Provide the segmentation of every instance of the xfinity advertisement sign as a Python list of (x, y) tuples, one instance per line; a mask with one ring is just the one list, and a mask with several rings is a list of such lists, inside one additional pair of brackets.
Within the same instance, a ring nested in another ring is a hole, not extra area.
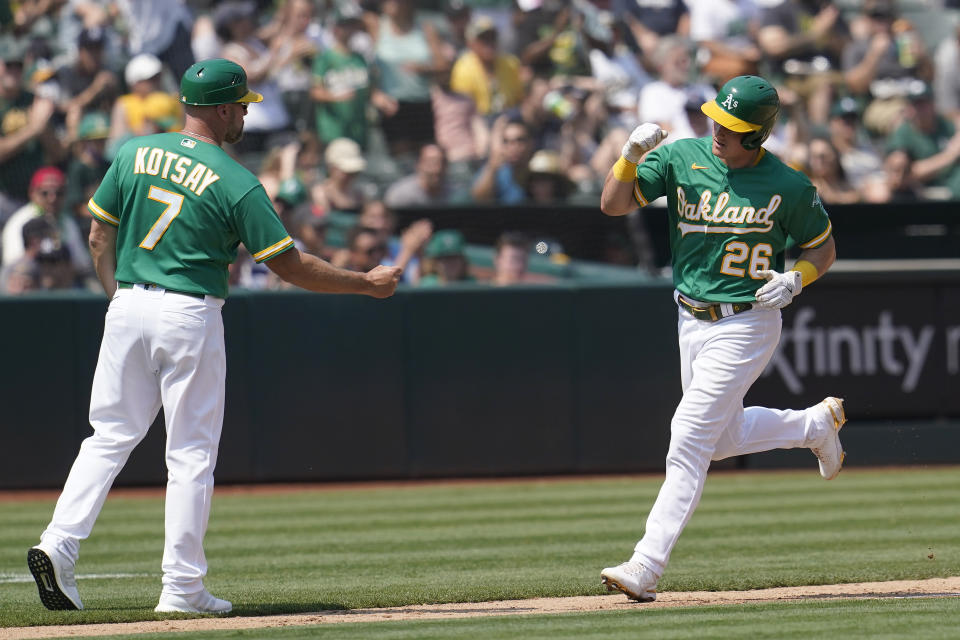
[(781, 340), (776, 353), (745, 402), (787, 408), (799, 408), (830, 395), (846, 398), (851, 417), (910, 417), (960, 416), (960, 288), (932, 284), (928, 286), (872, 287), (816, 286), (804, 291), (794, 304), (784, 310)]

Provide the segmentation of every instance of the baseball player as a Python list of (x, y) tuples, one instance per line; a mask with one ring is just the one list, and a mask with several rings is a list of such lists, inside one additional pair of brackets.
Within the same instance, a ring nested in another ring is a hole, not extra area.
[[(630, 135), (619, 159), (605, 179), (600, 208), (608, 215), (623, 215), (664, 195), (667, 199), (680, 350), (683, 396), (672, 419), (665, 480), (646, 522), (645, 532), (629, 561), (601, 571), (602, 583), (640, 602), (651, 602), (672, 550), (699, 501), (710, 461), (778, 448), (808, 447), (818, 457), (821, 476), (829, 480), (839, 473), (844, 456), (838, 433), (846, 418), (841, 400), (832, 397), (801, 411), (742, 406), (744, 395), (766, 366), (779, 342), (782, 309), (829, 268), (836, 257), (830, 221), (811, 182), (762, 148), (780, 111), (777, 91), (761, 77), (741, 76), (726, 82), (715, 99), (702, 105), (702, 111), (714, 121), (712, 137), (682, 140), (656, 149), (667, 134), (654, 124), (641, 124)], [(784, 271), (784, 250), (794, 242), (803, 250), (790, 270)]]
[(228, 156), (220, 144), (240, 140), (248, 103), (261, 101), (263, 96), (248, 90), (244, 68), (223, 58), (194, 63), (182, 76), (180, 100), (186, 107), (184, 131), (134, 138), (123, 146), (88, 205), (94, 219), (89, 240), (97, 275), (111, 299), (93, 385), (89, 417), (94, 431), (82, 444), (48, 527), (28, 554), (28, 564), (38, 586), (41, 602), (49, 609), (83, 609), (73, 572), (81, 541), (89, 536), (112, 482), (163, 406), (166, 423), (167, 482), (162, 588), (156, 612), (226, 613), (232, 603), (212, 596), (202, 584), (208, 567), (202, 544), (208, 521), (224, 407), (225, 358), (221, 309), (227, 294), (228, 266), (236, 257), (239, 242), (284, 280), (311, 291), (364, 294), (383, 299), (393, 294), (402, 269), (380, 265), (365, 274), (338, 269), (295, 248), (258, 179)]

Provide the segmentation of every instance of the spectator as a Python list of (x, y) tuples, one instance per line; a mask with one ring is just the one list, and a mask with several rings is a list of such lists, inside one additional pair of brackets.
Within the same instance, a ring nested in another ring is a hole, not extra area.
[(677, 37), (666, 37), (660, 38), (654, 61), (659, 74), (659, 79), (644, 86), (640, 93), (639, 110), (639, 119), (644, 122), (653, 122), (670, 132), (682, 128), (686, 120), (685, 106), (688, 101), (688, 89), (692, 89), (704, 95), (716, 95), (707, 85), (690, 85), (690, 80), (692, 60), (687, 42)]
[(136, 56), (129, 61), (125, 68), (124, 77), (130, 93), (120, 96), (115, 103), (111, 117), (111, 128), (108, 147), (114, 149), (131, 137), (176, 130), (182, 125), (183, 111), (178, 99), (161, 89), (162, 62), (152, 54), (144, 53)]
[(685, 101), (682, 112), (674, 120), (674, 128), (670, 135), (671, 140), (675, 141), (680, 139), (705, 137), (712, 135), (712, 124), (700, 108), (704, 103), (713, 99), (717, 93), (705, 85), (694, 85), (687, 88)]
[(428, 219), (421, 219), (414, 222), (397, 238), (395, 234), (397, 222), (395, 213), (381, 200), (371, 200), (365, 204), (358, 219), (357, 226), (376, 232), (382, 243), (387, 247), (385, 256), (380, 263), (388, 266), (399, 265), (404, 267), (402, 282), (409, 284), (417, 284), (420, 274), (420, 251), (431, 237), (433, 229), (432, 224)]
[(848, 181), (840, 161), (838, 152), (828, 139), (822, 137), (812, 138), (809, 144), (808, 158), (809, 168), (808, 174), (811, 181), (820, 197), (825, 204), (850, 204), (860, 201), (860, 195), (856, 188)]
[(904, 151), (893, 151), (886, 155), (883, 165), (883, 172), (869, 175), (865, 180), (863, 188), (864, 201), (872, 204), (917, 202), (920, 196), (920, 186), (912, 174), (912, 161), (908, 153)]
[(840, 156), (840, 163), (851, 184), (859, 189), (868, 175), (881, 171), (881, 162), (878, 154), (869, 141), (865, 132), (860, 125), (859, 105), (853, 97), (843, 97), (833, 105), (828, 126), (830, 139)]
[(480, 16), (473, 19), (466, 31), (469, 50), (461, 54), (453, 66), (450, 84), (452, 90), (470, 97), (476, 105), (479, 114), (486, 116), (499, 114), (505, 109), (518, 104), (522, 99), (524, 88), (520, 75), (520, 64), (518, 59), (510, 54), (501, 53), (498, 48), (498, 34), (495, 23), (486, 16)]
[[(573, 87), (555, 85), (558, 81), (541, 78), (533, 78), (526, 90), (526, 94), (520, 104), (496, 119), (491, 127), (503, 127), (507, 121), (520, 121), (526, 127), (533, 149), (549, 148), (557, 149), (560, 145), (561, 130), (565, 121), (573, 114), (574, 106), (566, 99), (565, 90)], [(492, 130), (487, 144), (492, 149)]]
[(349, 138), (358, 143), (363, 150), (367, 147), (368, 129), (366, 106), (370, 102), (387, 112), (396, 107), (394, 101), (377, 89), (371, 87), (371, 77), (367, 62), (360, 54), (351, 50), (350, 39), (363, 25), (359, 13), (341, 9), (335, 15), (332, 27), (333, 43), (316, 57), (313, 67), (314, 84), (311, 90), (311, 96), (316, 105), (315, 112), (316, 129), (320, 141), (327, 143), (338, 138)]
[(872, 100), (864, 113), (864, 125), (874, 134), (886, 136), (895, 128), (901, 118), (905, 103), (905, 98), (912, 80), (919, 79), (929, 82), (933, 79), (933, 67), (922, 40), (909, 23), (898, 18), (894, 0), (864, 0), (860, 23), (865, 25), (865, 36), (855, 40), (843, 51), (844, 80), (846, 87), (855, 95), (870, 95)]
[[(570, 111), (566, 118), (561, 118), (558, 134), (553, 141), (540, 148), (555, 150), (559, 153), (559, 163), (568, 179), (578, 185), (582, 185), (584, 190), (593, 191), (599, 176), (606, 174), (594, 171), (590, 166), (591, 157), (597, 152), (599, 139), (605, 130), (609, 117), (605, 96), (602, 92), (590, 92), (575, 86), (568, 85), (560, 88), (560, 95)], [(550, 100), (555, 96), (548, 93), (545, 99)]]
[(583, 18), (567, 3), (556, 0), (546, 0), (534, 2), (518, 0), (513, 20), (515, 30), (516, 54), (524, 66), (528, 67), (534, 76), (540, 78), (549, 78), (557, 74), (568, 76), (589, 75), (588, 55), (582, 44), (582, 39), (579, 28)]
[(633, 39), (642, 53), (644, 59), (652, 59), (658, 47), (660, 39), (665, 36), (676, 35), (686, 38), (689, 34), (689, 13), (683, 0), (613, 0), (612, 14), (621, 17)]
[(957, 72), (960, 67), (960, 25), (958, 25), (950, 35), (942, 40), (935, 51), (934, 60), (935, 78), (933, 84), (937, 111), (949, 118), (956, 120), (960, 113), (960, 76)]
[(384, 199), (386, 205), (392, 208), (399, 208), (443, 205), (450, 203), (453, 195), (446, 177), (447, 165), (445, 155), (441, 147), (435, 144), (428, 144), (421, 148), (415, 173), (398, 180), (387, 189)]
[(524, 283), (527, 277), (529, 255), (530, 251), (530, 241), (525, 235), (515, 232), (504, 232), (498, 239), (495, 246), (494, 267), (494, 274), (491, 284), (498, 286), (507, 286)]
[(13, 214), (3, 229), (2, 235), (3, 253), (2, 263), (5, 267), (15, 262), (24, 254), (23, 227), (30, 220), (36, 218), (45, 218), (59, 233), (60, 240), (69, 250), (71, 258), (78, 271), (85, 274), (93, 269), (86, 243), (74, 218), (63, 210), (65, 187), (65, 175), (55, 167), (42, 167), (32, 177), (29, 184), (30, 202)]
[(454, 60), (465, 51), (468, 45), (467, 28), (473, 16), (472, 8), (467, 0), (444, 0), (444, 16), (445, 20), (442, 24), (442, 30), (441, 39), (444, 44), (444, 56), (450, 60)]
[(324, 211), (359, 211), (366, 198), (364, 193), (356, 183), (357, 175), (366, 169), (367, 164), (357, 143), (347, 138), (339, 138), (329, 143), (324, 154), (328, 175), (327, 179), (317, 184), (312, 190), (312, 201)]
[(53, 30), (52, 15), (59, 7), (59, 2), (53, 2), (49, 0), (22, 0), (18, 2), (3, 2), (3, 24), (15, 37), (31, 37), (49, 33)]
[(945, 187), (950, 190), (946, 197), (960, 198), (960, 134), (954, 124), (936, 112), (931, 87), (917, 80), (912, 89), (910, 102), (905, 115), (905, 121), (893, 132), (887, 143), (887, 151), (905, 151), (911, 160), (911, 177), (919, 183), (925, 185)]
[(493, 128), (489, 158), (473, 184), (472, 195), (475, 201), (483, 203), (518, 204), (526, 199), (526, 187), (529, 174), (528, 164), (533, 152), (530, 135), (526, 125), (522, 121), (508, 120), (503, 116), (498, 119)]
[(736, 76), (755, 73), (762, 54), (752, 40), (750, 25), (758, 16), (758, 6), (756, 0), (684, 0), (690, 13), (690, 29), (689, 38), (698, 45), (697, 60), (703, 59), (702, 68), (704, 73), (714, 79), (719, 85)]
[(390, 251), (390, 265), (398, 265), (404, 268), (401, 281), (406, 284), (418, 285), (421, 281), (424, 248), (433, 235), (433, 223), (428, 219), (421, 219), (413, 222), (400, 234), (399, 250), (395, 254), (392, 245)]
[(461, 232), (454, 230), (444, 230), (436, 232), (427, 244), (424, 253), (423, 274), (419, 281), (420, 286), (432, 287), (458, 283), (472, 282), (476, 280), (469, 274), (469, 264), (465, 252), (465, 239)]
[(314, 58), (323, 47), (322, 29), (314, 16), (314, 3), (310, 0), (287, 0), (277, 12), (280, 22), (279, 32), (272, 38), (280, 58), (280, 62), (275, 70), (275, 76), (287, 113), (291, 117), (295, 129), (302, 130), (313, 127), (313, 117), (310, 93), (313, 82), (312, 64)]
[(298, 246), (300, 250), (329, 261), (333, 255), (333, 251), (327, 244), (327, 231), (329, 227), (329, 221), (326, 216), (320, 215), (316, 208), (309, 202), (303, 202), (295, 208), (289, 218), (288, 230)]
[(758, 45), (768, 61), (785, 77), (787, 86), (799, 94), (806, 103), (809, 121), (819, 124), (826, 124), (833, 94), (832, 87), (839, 70), (842, 52), (849, 39), (849, 29), (838, 8), (833, 0), (775, 0), (766, 3), (760, 16), (760, 27), (757, 35)]
[(282, 222), (289, 228), (292, 222), (292, 216), (297, 207), (307, 201), (309, 196), (305, 187), (298, 177), (291, 177), (281, 182), (277, 191), (272, 200), (275, 209)]
[(297, 139), (280, 147), (273, 147), (268, 151), (261, 164), (258, 177), (268, 195), (273, 199), (278, 193), (283, 182), (292, 179), (297, 179), (309, 192), (323, 179), (324, 175), (321, 170), (322, 156), (319, 142), (312, 132), (305, 131), (300, 133)]
[(22, 89), (24, 48), (10, 41), (0, 44), (0, 150), (0, 225), (28, 199), (27, 185), (35, 171), (42, 165), (45, 159), (56, 163), (62, 155), (63, 148), (53, 129), (48, 124), (55, 109), (54, 103), (49, 99), (37, 97)]
[(117, 95), (120, 79), (105, 64), (103, 53), (107, 33), (102, 27), (81, 30), (77, 42), (77, 56), (74, 63), (60, 68), (54, 76), (57, 85), (61, 92), (60, 108), (66, 115), (68, 131), (74, 133), (84, 113), (89, 110), (108, 112)]
[(527, 190), (529, 201), (534, 204), (553, 204), (566, 200), (572, 188), (572, 185), (561, 165), (560, 156), (557, 152), (548, 150), (539, 150), (533, 154), (528, 165), (529, 173), (527, 184)]
[(435, 72), (449, 66), (443, 55), (442, 45), (433, 24), (418, 14), (414, 0), (382, 0), (380, 20), (371, 19), (366, 26), (376, 44), (376, 55), (380, 89), (396, 101), (396, 111), (384, 111), (381, 126), (392, 156), (399, 156), (412, 153), (422, 145), (433, 140), (434, 130), (434, 119), (430, 97), (430, 82)]
[[(622, 128), (627, 130), (627, 134), (640, 124), (637, 111), (640, 90), (651, 81), (650, 75), (638, 56), (625, 42), (627, 31), (623, 25), (614, 25), (607, 27), (607, 39), (597, 37), (594, 41), (589, 56), (592, 77), (594, 81), (604, 93), (606, 105), (610, 113), (607, 117), (608, 128)], [(613, 19), (609, 13), (603, 12), (600, 16), (608, 16)], [(659, 35), (655, 40), (659, 42)]]
[(87, 204), (104, 176), (109, 165), (105, 157), (105, 146), (109, 131), (109, 120), (103, 113), (96, 112), (85, 115), (78, 127), (76, 139), (71, 146), (71, 158), (69, 162), (66, 177), (65, 208), (77, 221), (82, 239), (88, 237), (91, 223), (91, 216)]
[(73, 286), (75, 279), (68, 249), (60, 244), (58, 230), (44, 217), (28, 220), (21, 229), (24, 253), (13, 263), (4, 266), (0, 275), (0, 291), (9, 295), (18, 295), (32, 291), (69, 288)]
[(240, 151), (260, 152), (268, 146), (267, 137), (287, 129), (291, 124), (274, 74), (286, 60), (284, 52), (280, 51), (279, 40), (269, 50), (255, 35), (256, 27), (255, 18), (256, 4), (251, 0), (231, 0), (217, 5), (212, 18), (218, 37), (224, 43), (220, 52), (221, 56), (240, 65), (247, 72), (249, 89), (265, 96), (261, 102), (249, 104), (244, 127), (244, 139), (238, 143)]
[(342, 259), (343, 263), (336, 265), (353, 271), (366, 272), (379, 265), (386, 256), (388, 249), (386, 243), (377, 231), (360, 226), (356, 226), (349, 231), (347, 242), (348, 248)]
[(183, 0), (115, 0), (114, 5), (122, 17), (122, 22), (126, 27), (126, 32), (130, 53), (134, 55), (149, 54), (158, 58), (170, 68), (176, 78), (180, 78), (185, 70), (194, 62), (191, 45), (192, 15)]
[(484, 118), (478, 114), (475, 103), (468, 97), (452, 90), (450, 86), (450, 71), (444, 70), (436, 73), (434, 82), (431, 88), (431, 100), (434, 117), (435, 141), (444, 151), (449, 163), (454, 167), (457, 175), (471, 173), (475, 170), (474, 164), (486, 155), (489, 142), (489, 128)]

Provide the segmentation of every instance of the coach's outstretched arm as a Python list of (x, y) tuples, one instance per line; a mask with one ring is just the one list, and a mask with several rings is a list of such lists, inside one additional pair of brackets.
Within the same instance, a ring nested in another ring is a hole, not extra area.
[(601, 196), (601, 209), (606, 215), (615, 216), (625, 215), (635, 209), (637, 205), (634, 196), (634, 187), (637, 165), (645, 154), (657, 146), (669, 134), (654, 123), (644, 123), (635, 128), (624, 145), (621, 157), (607, 174)]
[(403, 270), (399, 267), (379, 265), (367, 273), (355, 272), (335, 267), (324, 260), (292, 248), (266, 261), (267, 266), (283, 280), (301, 288), (320, 293), (347, 293), (368, 295), (377, 298), (386, 298), (393, 295)]

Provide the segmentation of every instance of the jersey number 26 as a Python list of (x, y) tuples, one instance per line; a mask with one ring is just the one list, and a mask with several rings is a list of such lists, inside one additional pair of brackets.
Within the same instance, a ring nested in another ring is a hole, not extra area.
[[(770, 269), (770, 258), (773, 254), (772, 245), (765, 243), (759, 243), (751, 249), (749, 245), (741, 241), (731, 241), (725, 247), (727, 252), (723, 258), (720, 271), (726, 275), (744, 278), (747, 272), (752, 279), (763, 279), (756, 272)], [(749, 258), (749, 264), (746, 271), (742, 266), (736, 266), (746, 263)]]

